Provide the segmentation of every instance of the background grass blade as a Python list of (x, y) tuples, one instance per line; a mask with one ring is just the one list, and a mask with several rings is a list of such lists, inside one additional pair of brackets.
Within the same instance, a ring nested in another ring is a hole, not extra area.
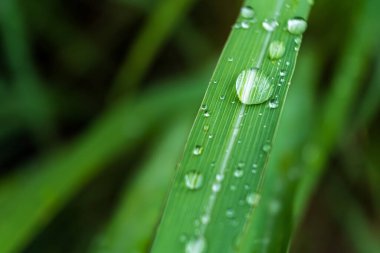
[[(132, 150), (142, 136), (151, 129), (153, 123), (172, 117), (179, 109), (190, 108), (201, 97), (202, 91), (201, 86), (193, 85), (193, 83), (201, 83), (203, 72), (201, 71), (197, 74), (192, 75), (192, 79), (178, 80), (185, 86), (178, 86), (173, 89), (171, 85), (165, 89), (161, 86), (159, 91), (154, 89), (146, 93), (141, 100), (133, 102), (124, 102), (113, 108), (93, 125), (91, 129), (74, 143), (72, 147), (59, 152), (43, 162), (37, 162), (31, 166), (21, 169), (19, 173), (10, 178), (4, 178), (0, 185), (0, 238), (0, 252), (6, 253), (18, 251), (32, 238), (35, 233), (49, 221), (66, 202), (113, 158), (122, 151)], [(144, 120), (137, 120), (142, 114), (144, 112)]]
[[(239, 247), (239, 239), (260, 197), (262, 180), (275, 131), (295, 64), (295, 60), (298, 52), (301, 35), (293, 35), (287, 31), (287, 21), (295, 17), (307, 18), (310, 7), (309, 1), (273, 1), (246, 1), (245, 5), (253, 7), (255, 15), (253, 20), (240, 16), (226, 44), (210, 83), (186, 146), (183, 158), (173, 184), (152, 248), (152, 252), (203, 252), (207, 247), (207, 252), (235, 252)], [(273, 99), (277, 106), (269, 106), (268, 102), (251, 106), (243, 104), (237, 98), (235, 87), (236, 79), (241, 72), (254, 67), (258, 68), (260, 78), (269, 78), (274, 88)], [(282, 42), (285, 48), (285, 55), (277, 60), (270, 60), (268, 56), (268, 46), (275, 40)], [(267, 31), (276, 23), (280, 26), (272, 32)]]
[[(119, 97), (122, 94), (126, 94), (132, 92), (143, 78), (153, 60), (166, 39), (168, 38), (173, 29), (179, 25), (179, 21), (187, 12), (191, 5), (196, 0), (162, 0), (158, 6), (154, 8), (153, 12), (149, 17), (145, 25), (133, 44), (130, 50), (121, 66), (114, 83), (111, 91), (111, 95)], [(144, 55), (140, 53), (144, 51)]]
[(94, 247), (90, 252), (99, 253), (105, 252), (109, 253), (130, 252), (146, 252), (149, 244), (149, 241), (153, 234), (155, 226), (160, 214), (160, 209), (174, 171), (173, 169), (179, 157), (181, 148), (185, 143), (188, 131), (191, 125), (190, 117), (181, 117), (175, 120), (170, 121), (160, 141), (156, 144), (146, 162), (138, 169), (138, 173), (132, 184), (126, 181), (125, 188), (122, 194), (118, 208), (109, 225), (104, 233), (100, 235)]
[(368, 0), (363, 4), (363, 8), (352, 29), (346, 45), (342, 53), (342, 57), (335, 75), (332, 81), (331, 88), (317, 123), (316, 128), (309, 144), (307, 144), (306, 158), (303, 165), (306, 169), (305, 174), (301, 182), (300, 188), (297, 193), (296, 206), (296, 216), (300, 218), (315, 187), (325, 167), (329, 152), (331, 151), (337, 139), (340, 137), (345, 125), (348, 121), (349, 114), (352, 110), (355, 99), (359, 99), (358, 94), (359, 87), (363, 82), (361, 81), (365, 73), (369, 52), (373, 49), (374, 43), (376, 37), (372, 25), (375, 19), (374, 10), (378, 4), (372, 0)]

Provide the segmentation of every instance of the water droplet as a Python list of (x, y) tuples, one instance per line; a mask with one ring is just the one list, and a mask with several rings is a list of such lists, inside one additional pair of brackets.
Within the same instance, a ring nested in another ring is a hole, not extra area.
[(243, 18), (250, 19), (254, 17), (255, 13), (252, 7), (250, 6), (244, 6), (243, 8), (242, 6), (240, 13)]
[(209, 116), (210, 118), (210, 114), (208, 110), (207, 110), (203, 113), (204, 117), (208, 118)]
[(261, 196), (260, 194), (256, 193), (251, 193), (247, 195), (246, 200), (247, 203), (252, 206), (257, 206), (260, 200)]
[(235, 214), (235, 211), (231, 208), (230, 208), (226, 210), (226, 216), (229, 218), (233, 218)]
[(286, 76), (286, 71), (285, 70), (281, 70), (280, 73), (281, 78), (282, 77)]
[(206, 241), (204, 237), (198, 237), (198, 238), (191, 240), (186, 244), (185, 249), (185, 253), (202, 253), (205, 251), (206, 247)]
[(242, 21), (241, 23), (241, 27), (244, 29), (248, 29), (250, 27), (249, 22), (245, 21)]
[(207, 109), (207, 105), (206, 104), (202, 104), (201, 106), (201, 110), (206, 110)]
[(227, 61), (229, 62), (233, 62), (233, 57), (229, 57)]
[(252, 69), (245, 70), (240, 73), (236, 81), (236, 88), (237, 94), (239, 98), (242, 103), (247, 105), (258, 104), (262, 103), (268, 100), (271, 96), (273, 92), (273, 88), (268, 78), (256, 68), (250, 68)]
[(237, 168), (234, 172), (234, 176), (237, 178), (239, 178), (243, 176), (244, 172), (241, 168)]
[(287, 23), (287, 28), (290, 33), (296, 35), (300, 35), (304, 33), (307, 27), (307, 23), (304, 19), (299, 17), (294, 17), (296, 18), (289, 19)]
[(269, 144), (264, 144), (263, 147), (263, 151), (265, 152), (269, 152), (271, 149), (271, 145)]
[(285, 47), (283, 42), (279, 41), (272, 41), (269, 47), (269, 58), (273, 60), (275, 60), (279, 59), (284, 55), (285, 51)]
[(199, 145), (196, 145), (194, 149), (193, 150), (193, 154), (197, 156), (201, 155), (203, 151), (203, 147)]
[(221, 187), (221, 184), (219, 183), (214, 183), (212, 186), (212, 191), (215, 192), (219, 192)]
[(216, 176), (216, 180), (220, 182), (224, 179), (224, 175), (222, 174), (217, 174)]
[(225, 99), (225, 95), (221, 95), (220, 98), (220, 100), (224, 100)]
[(274, 99), (269, 100), (268, 107), (269, 105), (269, 108), (273, 109), (278, 108), (279, 104), (279, 100), (276, 98)]
[(210, 220), (210, 219), (209, 215), (206, 214), (202, 216), (201, 219), (202, 224), (208, 224)]
[(279, 25), (277, 21), (274, 19), (265, 19), (262, 24), (263, 28), (267, 31), (269, 32), (273, 32), (278, 26)]
[(203, 130), (207, 132), (209, 129), (209, 125), (204, 125)]
[(235, 185), (231, 185), (230, 187), (231, 191), (235, 191), (236, 190), (236, 186)]
[(203, 176), (199, 172), (193, 171), (191, 171), (186, 174), (184, 180), (185, 178), (185, 184), (188, 189), (192, 190), (196, 190), (200, 188), (202, 186), (203, 182)]

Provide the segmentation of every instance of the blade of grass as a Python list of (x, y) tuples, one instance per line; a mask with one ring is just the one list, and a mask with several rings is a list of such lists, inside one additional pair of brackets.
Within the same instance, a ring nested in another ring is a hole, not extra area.
[(105, 252), (109, 253), (130, 252), (145, 252), (160, 214), (161, 204), (166, 192), (178, 158), (180, 154), (181, 147), (184, 145), (190, 125), (189, 117), (182, 117), (169, 124), (162, 138), (153, 149), (145, 164), (137, 171), (139, 171), (132, 183), (127, 182), (119, 204), (113, 217), (104, 233), (99, 236), (95, 245), (90, 252), (97, 253)]
[(321, 117), (317, 123), (314, 133), (309, 144), (307, 144), (305, 158), (302, 166), (305, 166), (305, 174), (301, 182), (300, 188), (297, 193), (295, 212), (297, 219), (301, 218), (310, 197), (324, 169), (328, 156), (346, 123), (350, 112), (354, 106), (354, 102), (357, 97), (357, 93), (358, 89), (362, 83), (361, 79), (366, 67), (370, 53), (373, 48), (376, 37), (375, 27), (373, 26), (376, 15), (373, 11), (377, 9), (378, 3), (372, 0), (367, 0), (364, 5), (363, 9), (357, 19), (348, 40), (339, 63), (337, 71), (332, 81), (331, 89), (328, 96), (321, 113)]
[(0, 183), (0, 253), (15, 252), (23, 248), (38, 230), (42, 228), (76, 192), (118, 154), (122, 152), (126, 153), (131, 150), (142, 136), (159, 122), (175, 115), (180, 110), (192, 107), (201, 96), (202, 88), (198, 84), (205, 79), (203, 70), (192, 75), (188, 78), (178, 78), (165, 83), (183, 83), (179, 86), (158, 86), (146, 93), (140, 100), (121, 103), (111, 109), (106, 113), (82, 136), (69, 148), (57, 152), (45, 161), (37, 162), (34, 165), (19, 169), (20, 173), (8, 178), (3, 179)]
[(50, 138), (53, 133), (52, 105), (49, 101), (48, 94), (40, 87), (41, 81), (36, 73), (30, 51), (27, 42), (27, 37), (22, 18), (21, 12), (17, 1), (9, 0), (0, 1), (0, 24), (1, 26), (6, 55), (7, 56), (13, 79), (12, 84), (13, 91), (20, 110), (13, 113), (22, 117), (37, 137), (37, 141), (43, 141), (48, 138)]
[[(259, 199), (262, 181), (273, 138), (294, 68), (300, 41), (302, 36), (290, 34), (286, 29), (287, 21), (297, 16), (306, 18), (311, 7), (308, 1), (269, 0), (271, 1), (246, 1), (245, 5), (254, 7), (255, 20), (246, 20), (241, 15), (236, 26), (244, 26), (233, 30), (221, 56), (190, 134), (181, 163), (172, 186), (152, 247), (152, 253), (171, 252), (205, 252), (207, 247), (207, 252), (237, 252), (240, 248), (239, 239)], [(243, 70), (257, 68), (259, 86), (268, 79), (274, 89), (273, 96), (275, 106), (264, 103), (250, 106), (240, 103), (237, 97), (235, 87), (236, 78)], [(286, 51), (281, 60), (273, 61), (268, 58), (268, 47), (273, 40), (281, 41)], [(268, 32), (277, 21), (280, 26), (272, 32)]]
[[(316, 62), (317, 57), (310, 48), (304, 48), (299, 59), (299, 63), (296, 68), (294, 80), (287, 99), (287, 103), (280, 121), (276, 141), (273, 152), (268, 164), (268, 172), (263, 188), (262, 200), (252, 217), (244, 238), (242, 242), (242, 252), (285, 252), (287, 251), (293, 229), (293, 202), (296, 189), (299, 181), (300, 169), (296, 164), (303, 146), (307, 138), (310, 134), (311, 125), (313, 124), (313, 119), (315, 103), (314, 98), (317, 76), (320, 70), (319, 66)], [(302, 128), (298, 127), (300, 121), (304, 122)]]
[(111, 88), (111, 96), (118, 97), (124, 94), (129, 94), (134, 91), (144, 76), (156, 55), (170, 34), (177, 26), (182, 17), (185, 15), (195, 1), (193, 0), (163, 0), (151, 13), (142, 30), (133, 43), (120, 68), (117, 74), (113, 85)]

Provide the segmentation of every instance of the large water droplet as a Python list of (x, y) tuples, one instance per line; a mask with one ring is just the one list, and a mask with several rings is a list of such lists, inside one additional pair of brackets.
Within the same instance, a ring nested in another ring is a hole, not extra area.
[(236, 88), (237, 94), (239, 98), (242, 103), (247, 105), (258, 104), (262, 103), (268, 100), (271, 96), (273, 92), (273, 88), (269, 80), (261, 71), (256, 68), (252, 68), (247, 70), (242, 71), (239, 75), (236, 82)]
[(269, 32), (273, 32), (278, 26), (279, 25), (277, 21), (274, 19), (265, 19), (262, 24), (263, 28), (267, 31)]
[(187, 173), (184, 178), (186, 187), (191, 190), (196, 190), (200, 188), (202, 186), (203, 182), (203, 175), (196, 171), (191, 171)]
[(269, 58), (273, 60), (275, 60), (279, 59), (284, 55), (285, 51), (285, 47), (283, 42), (279, 41), (272, 41), (269, 47)]
[(191, 240), (186, 244), (185, 249), (185, 253), (202, 253), (205, 251), (206, 247), (206, 241), (204, 237), (201, 237)]
[(291, 34), (300, 35), (304, 33), (307, 27), (307, 23), (303, 18), (297, 17), (295, 18), (289, 19), (287, 23), (287, 28), (288, 30)]
[(198, 156), (202, 154), (203, 150), (203, 147), (199, 145), (196, 145), (194, 149), (193, 150), (193, 155), (194, 155)]
[(242, 6), (240, 13), (243, 18), (250, 19), (254, 17), (255, 13), (252, 7), (250, 6), (244, 6), (243, 8)]
[(257, 206), (260, 200), (261, 196), (260, 194), (256, 193), (251, 193), (247, 195), (246, 200), (247, 203), (252, 206)]

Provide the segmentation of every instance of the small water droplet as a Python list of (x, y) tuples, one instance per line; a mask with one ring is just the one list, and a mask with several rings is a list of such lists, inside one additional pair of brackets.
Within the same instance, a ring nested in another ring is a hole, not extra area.
[(193, 150), (193, 155), (194, 155), (198, 156), (202, 154), (203, 150), (203, 147), (199, 145), (196, 145), (194, 149)]
[(275, 60), (279, 59), (284, 55), (285, 51), (285, 47), (283, 42), (279, 41), (272, 41), (269, 47), (269, 57), (271, 60)]
[(207, 109), (207, 105), (206, 104), (202, 104), (201, 106), (201, 110), (206, 110)]
[(219, 183), (214, 183), (212, 186), (212, 191), (215, 192), (219, 192), (221, 188), (221, 184)]
[(188, 189), (192, 190), (196, 190), (200, 188), (202, 186), (203, 182), (203, 176), (199, 172), (193, 171), (191, 171), (186, 174), (184, 180), (185, 178), (185, 184)]
[(185, 253), (202, 253), (205, 251), (206, 247), (206, 241), (204, 237), (198, 237), (198, 238), (188, 241), (185, 247)]
[(234, 172), (234, 176), (237, 178), (239, 178), (243, 176), (244, 172), (241, 168), (237, 168)]
[(257, 206), (260, 200), (261, 196), (260, 194), (256, 193), (251, 193), (247, 195), (246, 200), (247, 203), (252, 206)]
[(221, 95), (220, 98), (220, 100), (224, 100), (225, 99), (225, 95)]
[(231, 185), (230, 188), (231, 191), (235, 191), (236, 190), (236, 186), (235, 185)]
[(278, 108), (279, 104), (279, 100), (276, 98), (269, 100), (268, 107), (269, 105), (269, 108), (273, 109)]
[(209, 125), (204, 125), (203, 130), (207, 132), (209, 129)]
[(285, 70), (281, 70), (280, 73), (281, 78), (282, 77), (286, 76), (286, 71)]
[(264, 144), (263, 147), (263, 151), (265, 152), (269, 152), (271, 149), (271, 145), (269, 144)]
[(250, 19), (254, 17), (255, 13), (252, 7), (250, 6), (244, 6), (243, 8), (242, 6), (240, 13), (243, 18)]
[(307, 28), (307, 23), (304, 18), (298, 17), (294, 17), (296, 18), (289, 19), (287, 23), (287, 28), (290, 33), (296, 35), (300, 35), (304, 33)]
[(245, 70), (240, 73), (236, 81), (236, 88), (237, 94), (239, 98), (242, 103), (247, 105), (258, 104), (262, 103), (268, 100), (271, 96), (273, 92), (273, 88), (268, 78), (256, 68), (250, 68), (252, 69)]
[(265, 19), (262, 24), (263, 28), (267, 31), (269, 32), (273, 32), (278, 26), (279, 25), (277, 21), (274, 19)]
[(206, 118), (210, 117), (210, 113), (207, 109), (203, 114), (204, 117)]
[(242, 21), (241, 24), (241, 28), (245, 29), (249, 29), (250, 26), (248, 21)]
[(235, 211), (231, 208), (230, 208), (226, 210), (226, 216), (229, 218), (233, 218), (235, 214)]
[(216, 180), (219, 182), (223, 181), (224, 177), (224, 175), (222, 174), (217, 174), (216, 176)]
[(202, 224), (208, 224), (210, 220), (210, 219), (209, 215), (206, 214), (202, 216), (201, 219)]

